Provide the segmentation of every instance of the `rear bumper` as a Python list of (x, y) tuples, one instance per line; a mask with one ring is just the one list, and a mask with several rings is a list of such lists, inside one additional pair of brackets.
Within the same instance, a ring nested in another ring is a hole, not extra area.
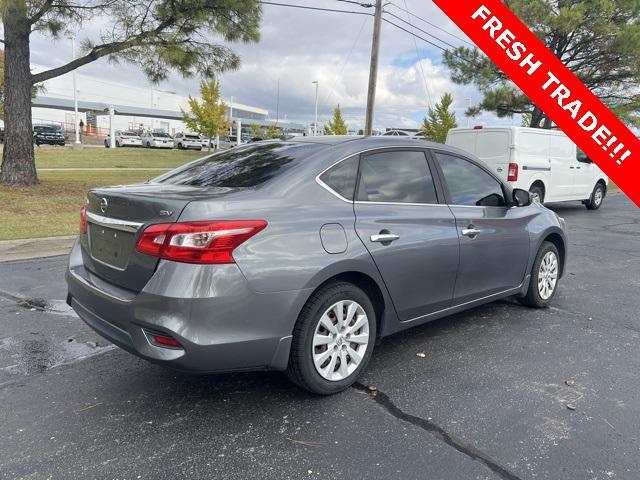
[[(306, 291), (294, 291), (259, 294), (250, 289), (246, 280), (236, 265), (194, 265), (171, 262), (161, 262), (155, 274), (141, 292), (137, 293), (123, 290), (100, 279), (84, 268), (77, 242), (72, 251), (66, 277), (69, 289), (68, 302), (84, 322), (102, 336), (127, 351), (155, 363), (160, 363), (179, 370), (204, 373), (262, 369), (284, 370), (287, 365), (293, 328), (298, 314), (306, 298)], [(144, 331), (152, 331), (170, 335), (179, 341), (183, 349), (162, 348), (150, 343)]]

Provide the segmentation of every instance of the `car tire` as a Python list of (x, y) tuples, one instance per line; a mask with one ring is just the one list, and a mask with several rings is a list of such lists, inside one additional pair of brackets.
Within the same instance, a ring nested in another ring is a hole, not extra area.
[(147, 148), (151, 148), (151, 146), (150, 142), (147, 142), (146, 146)]
[(544, 199), (545, 193), (543, 189), (543, 188), (538, 185), (535, 185), (530, 188), (530, 193), (537, 196), (541, 204), (544, 203)]
[(118, 148), (122, 147), (121, 146), (119, 142), (117, 140), (115, 143), (115, 147)]
[[(376, 341), (376, 314), (372, 302), (366, 293), (354, 285), (346, 282), (336, 282), (328, 285), (313, 293), (302, 310), (294, 329), (287, 374), (291, 381), (302, 388), (319, 395), (330, 395), (341, 391), (352, 385), (366, 366), (371, 356)], [(343, 313), (342, 322), (338, 319), (336, 312), (340, 307)], [(326, 327), (330, 325), (331, 331)]]
[(604, 186), (600, 181), (595, 186), (593, 191), (589, 199), (585, 201), (585, 205), (587, 209), (592, 210), (597, 210), (601, 207), (604, 200), (606, 194), (606, 190)]
[(527, 306), (535, 308), (547, 308), (555, 296), (557, 291), (560, 272), (560, 256), (556, 247), (553, 243), (545, 241), (540, 247), (532, 268), (530, 281), (526, 295), (520, 299), (521, 303)]

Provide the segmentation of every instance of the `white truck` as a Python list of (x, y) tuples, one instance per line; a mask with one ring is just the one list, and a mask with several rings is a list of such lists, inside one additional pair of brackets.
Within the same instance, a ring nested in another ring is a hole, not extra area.
[(488, 164), (493, 171), (513, 187), (527, 190), (538, 196), (541, 202), (581, 201), (591, 210), (599, 209), (607, 192), (608, 178), (593, 162), (577, 149), (576, 145), (561, 131), (518, 127), (487, 127), (477, 126), (470, 128), (456, 128), (448, 132), (446, 144), (456, 147), (473, 154)]

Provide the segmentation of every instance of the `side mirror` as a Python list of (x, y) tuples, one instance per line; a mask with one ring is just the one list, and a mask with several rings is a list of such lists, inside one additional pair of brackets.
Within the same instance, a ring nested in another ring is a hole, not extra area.
[(524, 189), (515, 188), (513, 191), (513, 201), (515, 205), (519, 207), (524, 207), (532, 204), (532, 194)]

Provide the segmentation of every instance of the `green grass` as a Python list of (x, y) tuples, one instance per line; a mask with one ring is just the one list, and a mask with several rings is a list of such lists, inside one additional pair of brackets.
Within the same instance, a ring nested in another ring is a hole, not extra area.
[[(202, 157), (207, 152), (124, 148), (117, 149), (89, 148), (78, 150), (58, 148), (36, 148), (36, 164), (39, 169), (74, 168), (116, 168), (121, 170), (94, 171), (88, 170), (46, 170), (38, 172), (40, 183), (34, 187), (20, 188), (0, 186), (0, 240), (72, 235), (78, 232), (79, 211), (90, 188), (101, 186), (136, 183), (158, 176), (167, 169), (176, 167), (194, 159)], [(129, 168), (143, 168), (148, 170), (133, 170)]]
[(206, 155), (207, 151), (185, 151), (157, 149), (131, 148), (108, 149), (104, 148), (85, 148), (81, 150), (73, 150), (69, 148), (36, 148), (36, 168), (152, 168), (173, 168)]

